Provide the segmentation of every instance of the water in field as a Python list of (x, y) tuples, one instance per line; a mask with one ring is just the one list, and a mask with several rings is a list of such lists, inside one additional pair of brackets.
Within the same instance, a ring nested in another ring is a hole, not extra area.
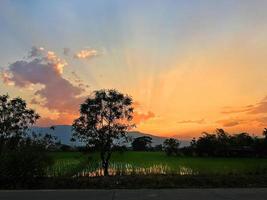
[[(185, 166), (180, 166), (175, 170), (171, 169), (168, 165), (160, 164), (156, 164), (149, 166), (142, 167), (133, 165), (134, 164), (126, 163), (111, 163), (109, 169), (109, 175), (113, 176), (120, 175), (142, 175), (159, 174), (164, 175), (168, 174), (187, 175), (194, 175), (198, 173), (192, 169)], [(99, 162), (98, 167), (97, 167), (90, 165), (86, 168), (77, 174), (77, 176), (90, 177), (104, 176), (104, 171), (101, 167)]]

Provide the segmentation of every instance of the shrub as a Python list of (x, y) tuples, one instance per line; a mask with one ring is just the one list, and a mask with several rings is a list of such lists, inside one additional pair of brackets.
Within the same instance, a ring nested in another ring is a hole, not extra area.
[(34, 180), (45, 176), (47, 167), (52, 164), (52, 160), (45, 151), (45, 146), (38, 141), (33, 140), (27, 139), (20, 142), (16, 149), (7, 149), (1, 153), (0, 158), (1, 162), (0, 163), (0, 178), (4, 180), (8, 180), (12, 184), (27, 184), (33, 182)]

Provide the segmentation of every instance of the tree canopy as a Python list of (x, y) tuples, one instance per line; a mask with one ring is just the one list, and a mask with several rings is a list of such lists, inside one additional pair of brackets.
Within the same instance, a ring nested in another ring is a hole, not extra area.
[(26, 102), (23, 99), (19, 98), (9, 99), (9, 95), (1, 95), (0, 98), (0, 136), (4, 138), (7, 138), (24, 134), (27, 129), (36, 122), (36, 121), (39, 117), (39, 116), (33, 109), (27, 108)]
[(27, 129), (34, 124), (39, 117), (39, 115), (32, 109), (28, 108), (26, 103), (23, 99), (19, 98), (10, 99), (8, 95), (1, 95), (0, 98), (0, 153), (6, 148), (12, 149), (16, 148), (16, 147), (20, 141), (25, 135), (26, 137)]
[(143, 137), (138, 137), (134, 139), (132, 143), (132, 147), (134, 151), (145, 151), (149, 149), (150, 147), (151, 149), (152, 138), (148, 136), (141, 136)]
[(166, 139), (163, 144), (164, 151), (165, 151), (167, 155), (177, 155), (178, 153), (180, 143), (177, 139), (171, 138), (167, 139)]

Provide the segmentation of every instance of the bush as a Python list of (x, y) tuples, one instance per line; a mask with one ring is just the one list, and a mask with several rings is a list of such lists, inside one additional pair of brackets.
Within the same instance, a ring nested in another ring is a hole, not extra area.
[(12, 185), (32, 183), (36, 178), (44, 177), (46, 174), (46, 170), (48, 166), (52, 164), (52, 159), (46, 154), (45, 149), (43, 145), (35, 141), (31, 140), (21, 141), (16, 149), (7, 149), (1, 153), (0, 158), (1, 162), (0, 163), (0, 178), (4, 180), (8, 180)]

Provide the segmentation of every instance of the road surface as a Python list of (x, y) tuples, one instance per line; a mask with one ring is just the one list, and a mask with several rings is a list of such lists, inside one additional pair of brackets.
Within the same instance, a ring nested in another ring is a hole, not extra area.
[(158, 190), (154, 189), (126, 190), (125, 189), (119, 190), (38, 190), (32, 191), (28, 190), (22, 191), (0, 191), (0, 200), (20, 200), (24, 199), (31, 200), (31, 199), (36, 200), (136, 200), (156, 200), (160, 199), (169, 200), (240, 200), (267, 200), (267, 189), (261, 189), (256, 189), (162, 189)]

